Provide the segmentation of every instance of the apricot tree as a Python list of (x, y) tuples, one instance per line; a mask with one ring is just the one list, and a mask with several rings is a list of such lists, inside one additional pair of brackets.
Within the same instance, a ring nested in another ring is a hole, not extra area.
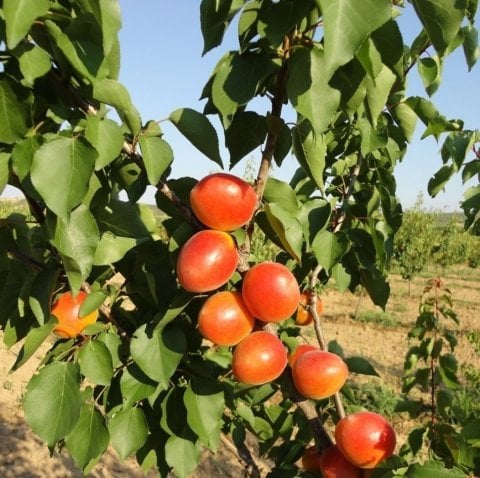
[[(296, 466), (305, 449), (315, 443), (319, 454), (333, 446), (333, 427), (355, 411), (348, 379), (340, 391), (346, 372), (376, 374), (372, 366), (359, 357), (345, 357), (324, 337), (316, 304), (320, 287), (332, 281), (341, 292), (364, 286), (374, 303), (384, 308), (390, 292), (385, 267), (391, 255), (393, 239), (401, 223), (402, 209), (396, 196), (395, 169), (407, 149), (418, 118), (426, 126), (424, 136), (447, 134), (441, 155), (444, 164), (429, 185), (431, 194), (438, 192), (452, 174), (462, 170), (465, 178), (478, 174), (478, 159), (469, 162), (468, 153), (478, 139), (474, 131), (463, 131), (461, 121), (446, 119), (428, 98), (408, 95), (407, 78), (417, 68), (430, 95), (439, 87), (443, 61), (454, 49), (463, 48), (468, 69), (477, 61), (476, 0), (415, 0), (405, 3), (387, 0), (201, 0), (199, 14), (206, 53), (222, 44), (224, 33), (234, 19), (238, 27), (238, 49), (223, 54), (206, 85), (198, 85), (206, 106), (199, 112), (183, 104), (167, 118), (198, 150), (201, 157), (226, 171), (261, 148), (254, 185), (255, 201), (239, 201), (231, 213), (246, 219), (225, 228), (225, 218), (196, 216), (199, 206), (227, 201), (227, 188), (198, 200), (198, 179), (171, 177), (172, 149), (158, 122), (143, 118), (119, 79), (121, 13), (117, 0), (3, 0), (0, 5), (0, 190), (8, 184), (20, 189), (29, 206), (30, 216), (12, 215), (0, 221), (0, 321), (6, 346), (23, 343), (12, 371), (20, 368), (44, 343), (52, 344), (27, 387), (23, 404), (26, 421), (51, 450), (65, 446), (83, 471), (88, 474), (110, 443), (122, 460), (133, 454), (144, 469), (156, 468), (161, 475), (188, 476), (195, 468), (205, 447), (215, 452), (223, 439), (235, 447), (250, 476), (260, 476), (259, 459), (269, 462), (268, 477), (308, 475)], [(307, 294), (318, 348), (297, 356), (298, 362), (336, 352), (341, 359), (328, 397), (307, 399), (296, 389), (286, 355), (303, 342), (294, 316), (302, 294)], [(407, 443), (388, 460), (394, 445), (389, 426), (389, 438), (380, 451), (370, 434), (357, 453), (367, 455), (369, 447), (378, 450), (373, 462), (363, 456), (356, 464), (379, 465), (372, 476), (430, 476), (448, 463), (444, 476), (461, 476), (475, 467), (456, 451), (465, 443), (444, 443), (451, 459), (421, 464), (418, 449)], [(203, 336), (198, 326), (199, 313), (210, 298), (222, 291), (236, 292), (253, 316), (264, 313), (239, 345), (217, 345)], [(78, 311), (80, 320), (98, 309), (100, 318), (72, 338), (58, 338), (52, 333), (60, 320), (50, 312), (58, 296), (67, 291), (76, 297), (80, 291), (89, 295)], [(262, 280), (252, 237), (259, 231), (279, 249)], [(397, 20), (406, 8), (413, 11), (423, 25), (414, 41), (407, 45)], [(464, 201), (469, 227), (478, 229), (479, 193), (477, 186)], [(270, 173), (272, 165), (293, 162), (297, 168), (290, 181), (275, 179)], [(148, 185), (155, 187), (159, 215), (139, 201)], [(261, 280), (243, 292), (244, 278), (251, 272)], [(259, 456), (252, 455), (245, 436), (258, 441)], [(265, 111), (252, 108), (254, 98), (268, 99)], [(223, 137), (229, 157), (220, 156), (219, 135)], [(213, 116), (220, 118), (221, 132), (212, 127)], [(349, 438), (338, 432), (347, 451)], [(285, 112), (296, 118), (288, 123)]]

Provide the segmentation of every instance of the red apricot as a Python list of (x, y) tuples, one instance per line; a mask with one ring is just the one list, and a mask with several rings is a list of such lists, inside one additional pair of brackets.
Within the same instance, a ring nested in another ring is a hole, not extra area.
[(342, 358), (337, 355), (330, 352), (319, 350), (313, 350), (300, 354), (294, 362), (292, 369), (292, 373), (293, 381), (297, 390), (305, 397), (313, 399), (322, 399), (331, 396), (340, 390), (347, 378), (348, 374), (348, 368)]
[(293, 367), (294, 362), (296, 361), (298, 357), (309, 351), (318, 350), (319, 350), (319, 347), (312, 344), (299, 344), (295, 349), (288, 357), (288, 363), (290, 367)]
[(320, 454), (316, 446), (308, 446), (305, 450), (301, 458), (302, 468), (306, 471), (317, 473), (320, 469)]
[(341, 452), (337, 446), (333, 446), (323, 451), (319, 459), (319, 468), (322, 474), (323, 478), (363, 478), (363, 470), (350, 462)]
[(197, 218), (209, 228), (224, 231), (232, 231), (241, 227), (250, 221), (256, 208), (257, 202), (257, 196), (252, 186), (242, 179), (231, 174), (223, 173), (215, 173), (201, 179), (192, 189), (190, 195), (190, 201), (192, 209)]
[(179, 254), (177, 262), (177, 274), (179, 282), (183, 288), (191, 292), (199, 293), (211, 291), (216, 289), (227, 283), (235, 271), (239, 259), (236, 245), (232, 236), (225, 232), (213, 230), (202, 230), (191, 236), (182, 247)]
[(257, 331), (250, 334), (237, 345), (233, 351), (232, 366), (232, 370), (235, 377), (240, 382), (251, 385), (259, 385), (273, 381), (281, 375), (287, 364), (287, 353), (286, 349), (281, 341), (277, 336), (265, 331)]
[(386, 418), (381, 415), (374, 412), (366, 411), (360, 411), (346, 416), (337, 423), (335, 430), (335, 437), (337, 446), (345, 457), (351, 462), (357, 466), (369, 469), (374, 468), (382, 461), (388, 458), (393, 454), (396, 444), (396, 436), (393, 428)]
[(247, 307), (255, 317), (265, 322), (279, 322), (288, 318), (297, 310), (300, 298), (300, 292), (298, 284), (294, 276), (288, 268), (284, 265), (279, 263), (266, 261), (255, 265), (245, 274), (242, 286), (242, 297)]
[[(306, 292), (302, 292), (300, 296), (300, 300), (295, 317), (295, 323), (300, 326), (309, 325), (313, 320), (313, 315), (309, 309), (311, 298), (310, 300), (310, 295)], [(317, 296), (316, 301), (316, 311), (319, 317), (323, 312), (324, 308), (324, 304), (319, 296)]]
[(75, 298), (70, 292), (66, 292), (59, 296), (55, 303), (53, 305), (51, 312), (58, 320), (58, 324), (54, 327), (53, 332), (57, 335), (63, 338), (72, 338), (78, 336), (86, 326), (95, 323), (98, 317), (98, 309), (92, 312), (83, 317), (79, 317), (79, 311), (82, 304), (89, 294), (83, 291), (79, 291)]
[(255, 319), (246, 308), (239, 292), (231, 291), (222, 291), (214, 294), (205, 301), (200, 310), (198, 318), (198, 325), (200, 333), (215, 344), (218, 345), (228, 346), (235, 345), (247, 336), (252, 330), (255, 323)]

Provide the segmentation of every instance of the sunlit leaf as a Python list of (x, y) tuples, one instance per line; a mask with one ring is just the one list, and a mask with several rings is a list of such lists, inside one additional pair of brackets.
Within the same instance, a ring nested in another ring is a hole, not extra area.
[(34, 375), (28, 383), (23, 403), (25, 415), (27, 422), (35, 433), (50, 446), (54, 445), (57, 441), (65, 437), (73, 429), (79, 418), (82, 401), (79, 385), (79, 367), (71, 363), (55, 362), (42, 368), (38, 374)]

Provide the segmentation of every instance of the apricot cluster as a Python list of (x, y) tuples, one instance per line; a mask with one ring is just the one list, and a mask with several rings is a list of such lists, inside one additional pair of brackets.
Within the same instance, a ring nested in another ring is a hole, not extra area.
[[(261, 329), (255, 330), (256, 324), (278, 323), (292, 317), (300, 327), (313, 321), (311, 294), (301, 291), (295, 276), (285, 265), (270, 261), (255, 264), (245, 273), (239, 290), (218, 290), (229, 282), (237, 268), (239, 259), (236, 243), (230, 232), (246, 225), (253, 217), (257, 203), (256, 193), (248, 183), (230, 174), (216, 173), (201, 179), (191, 191), (190, 200), (193, 213), (207, 228), (195, 234), (183, 245), (178, 257), (177, 274), (180, 285), (189, 291), (196, 293), (214, 292), (204, 301), (198, 315), (198, 329), (203, 337), (218, 346), (233, 346), (232, 373), (236, 380), (247, 385), (261, 385), (277, 379), (289, 364), (293, 382), (298, 392), (306, 398), (318, 400), (332, 396), (342, 388), (348, 378), (348, 367), (340, 356), (309, 344), (300, 344), (289, 356), (285, 346), (277, 335)], [(365, 470), (373, 468), (381, 461), (391, 455), (395, 446), (395, 434), (390, 424), (380, 415), (369, 412), (357, 412), (338, 421), (335, 433), (336, 445), (320, 454), (314, 447), (307, 450), (303, 460), (305, 469), (321, 471), (324, 477), (331, 478), (337, 477), (348, 478), (367, 476)], [(323, 302), (316, 296), (315, 311), (319, 316), (323, 311)]]

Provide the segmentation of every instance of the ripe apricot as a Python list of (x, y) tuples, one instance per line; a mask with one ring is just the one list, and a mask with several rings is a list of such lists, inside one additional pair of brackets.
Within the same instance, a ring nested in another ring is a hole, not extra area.
[(305, 471), (313, 472), (314, 473), (318, 473), (320, 469), (320, 458), (321, 456), (316, 446), (308, 446), (305, 450), (301, 457), (302, 467)]
[(352, 463), (342, 454), (338, 447), (334, 445), (321, 453), (319, 460), (319, 468), (322, 474), (323, 478), (363, 478), (364, 474), (364, 470), (363, 470)]
[(257, 202), (257, 196), (252, 186), (242, 179), (227, 173), (215, 173), (201, 179), (192, 189), (190, 195), (190, 199), (191, 207), (196, 217), (209, 228), (224, 231), (232, 231), (241, 227), (250, 221), (256, 208)]
[(331, 396), (340, 390), (347, 378), (348, 374), (348, 368), (342, 358), (337, 355), (330, 352), (319, 350), (313, 350), (301, 354), (294, 362), (292, 369), (292, 376), (295, 387), (303, 396), (313, 399), (322, 399)]
[[(304, 326), (310, 324), (313, 320), (313, 315), (308, 308), (310, 304), (310, 295), (306, 292), (302, 292), (300, 296), (300, 300), (295, 317), (295, 323), (300, 326)], [(319, 316), (323, 313), (324, 305), (321, 299), (317, 295), (316, 302), (316, 311)]]
[(230, 346), (235, 345), (247, 336), (252, 330), (255, 323), (255, 319), (246, 308), (239, 292), (231, 291), (222, 291), (214, 294), (205, 301), (200, 310), (198, 318), (198, 325), (200, 333), (216, 345)]
[(294, 362), (298, 359), (297, 358), (308, 351), (319, 350), (319, 347), (312, 344), (299, 344), (295, 349), (288, 357), (288, 363), (290, 367), (293, 367)]
[(177, 262), (177, 274), (179, 282), (183, 288), (191, 292), (200, 293), (214, 290), (225, 284), (232, 276), (237, 266), (239, 258), (237, 248), (233, 237), (229, 234), (225, 232), (213, 230), (202, 230), (191, 236), (182, 247), (179, 254)]
[(79, 291), (75, 298), (70, 292), (66, 292), (58, 297), (51, 310), (51, 314), (57, 318), (59, 324), (54, 327), (53, 332), (57, 335), (63, 338), (73, 338), (78, 336), (86, 326), (95, 323), (98, 317), (98, 311), (96, 310), (83, 317), (79, 317), (79, 311), (82, 304), (89, 294), (83, 291)]
[(287, 353), (286, 349), (281, 341), (277, 336), (265, 331), (257, 331), (251, 333), (236, 346), (233, 352), (232, 365), (232, 370), (235, 377), (240, 382), (251, 385), (261, 385), (272, 381), (279, 377), (287, 365)]
[(274, 262), (266, 261), (255, 265), (246, 272), (242, 286), (242, 297), (247, 307), (255, 317), (265, 322), (279, 322), (288, 318), (297, 310), (300, 298), (300, 292), (298, 284), (294, 276), (291, 272), (285, 265)]
[(396, 444), (396, 437), (394, 429), (386, 418), (381, 415), (374, 412), (366, 411), (360, 411), (346, 416), (337, 423), (335, 430), (335, 437), (337, 446), (345, 457), (351, 462), (357, 466), (369, 469), (374, 468), (382, 461), (388, 458), (393, 454)]

